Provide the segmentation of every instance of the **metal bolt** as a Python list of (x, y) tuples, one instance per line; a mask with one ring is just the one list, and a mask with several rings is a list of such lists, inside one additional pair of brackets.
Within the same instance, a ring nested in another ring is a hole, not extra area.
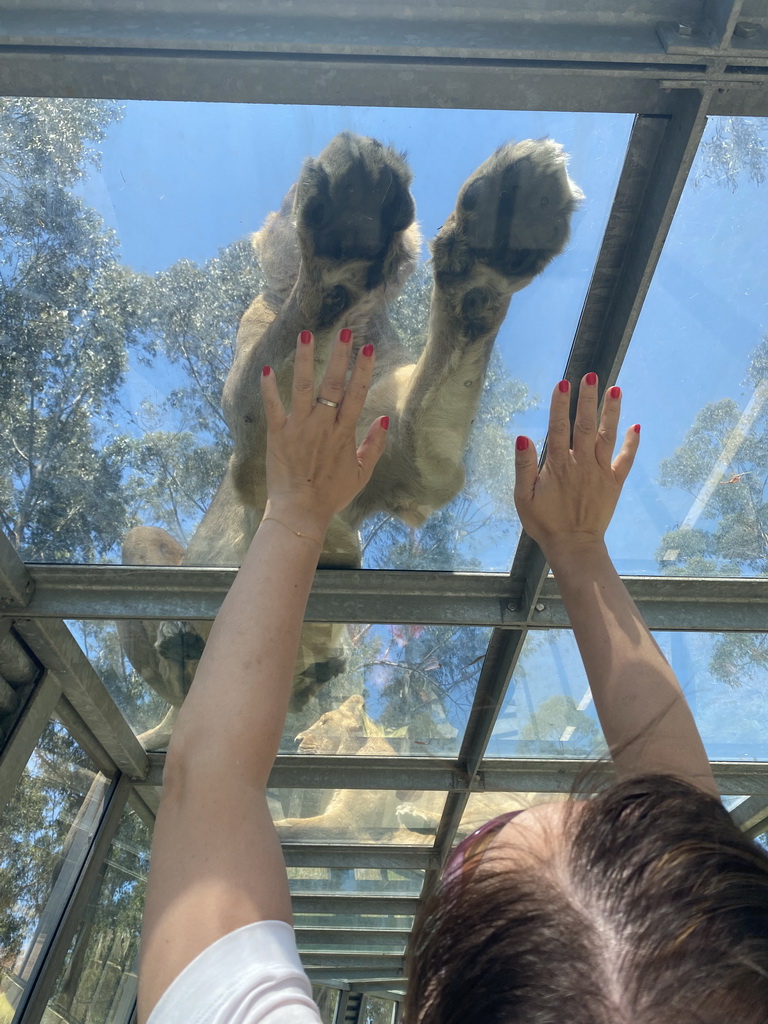
[(682, 23), (678, 23), (675, 27), (676, 32), (680, 35), (689, 37), (693, 35), (693, 27), (689, 24)]
[(734, 29), (734, 35), (743, 38), (750, 38), (757, 34), (760, 29), (760, 25), (756, 23), (746, 22), (738, 22)]
[(519, 607), (517, 602), (512, 601), (507, 603), (507, 610), (511, 612), (517, 612)]
[(538, 603), (534, 606), (537, 612), (541, 612), (545, 611), (546, 607), (544, 603), (542, 602), (536, 602)]

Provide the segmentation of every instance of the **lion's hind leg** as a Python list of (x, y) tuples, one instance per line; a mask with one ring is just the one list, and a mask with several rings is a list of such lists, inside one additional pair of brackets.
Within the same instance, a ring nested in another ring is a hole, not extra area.
[[(135, 670), (158, 695), (172, 706), (160, 725), (140, 735), (139, 739), (147, 749), (164, 749), (169, 741), (178, 707), (182, 702), (191, 680), (190, 665), (193, 660), (195, 666), (202, 650), (202, 641), (185, 622), (158, 622), (154, 620), (121, 620), (116, 625), (124, 653)], [(176, 566), (183, 564), (184, 548), (166, 531), (157, 527), (136, 527), (127, 534), (122, 547), (122, 561), (123, 565)], [(188, 641), (178, 639), (187, 636)]]

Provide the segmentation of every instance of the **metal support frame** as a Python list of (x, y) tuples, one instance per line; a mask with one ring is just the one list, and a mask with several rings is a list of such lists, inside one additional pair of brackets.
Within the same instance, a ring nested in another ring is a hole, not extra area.
[[(516, 569), (512, 574), (427, 571), (365, 570), (318, 570), (309, 599), (306, 620), (320, 622), (469, 625), (508, 629), (519, 627), (568, 628), (569, 624), (553, 577), (543, 579), (536, 603), (526, 599), (527, 578)], [(24, 609), (25, 618), (44, 619), (213, 619), (236, 575), (236, 570), (219, 568), (52, 565), (28, 565), (35, 592)], [(703, 578), (624, 576), (623, 581), (652, 629), (695, 631), (761, 631), (765, 627), (768, 602), (768, 578)], [(580, 366), (568, 371), (580, 377)], [(531, 544), (524, 539), (526, 558)]]
[[(639, 111), (565, 375), (574, 383), (590, 368), (598, 371), (603, 389), (614, 382), (629, 343), (708, 114), (768, 115), (768, 14), (742, 16), (745, 0), (669, 0), (659, 22), (659, 4), (604, 0), (597, 20), (594, 6), (511, 1), (474, 12), (469, 32), (464, 0), (389, 5), (386, 16), (361, 0), (332, 0), (318, 17), (317, 0), (295, 0), (286, 16), (265, 0), (235, 0), (212, 11), (209, 0), (149, 0), (131, 14), (97, 9), (90, 0), (64, 0), (54, 8), (44, 0), (0, 0), (0, 91), (9, 94), (361, 105)], [(371, 867), (426, 871), (426, 887), (434, 883), (473, 791), (568, 791), (582, 762), (492, 761), (483, 757), (515, 666), (530, 630), (568, 627), (563, 605), (539, 550), (523, 535), (510, 574), (318, 572), (307, 615), (314, 621), (469, 624), (493, 627), (466, 733), (457, 759), (279, 757), (270, 783), (282, 787), (432, 789), (448, 793), (434, 847), (288, 845), (285, 849), (288, 866)], [(32, 654), (36, 672), (31, 693), (0, 755), (0, 799), (10, 791), (52, 711), (105, 773), (117, 775), (110, 800), (56, 935), (21, 1008), (21, 1024), (38, 1021), (127, 799), (149, 825), (157, 806), (162, 757), (145, 754), (107, 691), (61, 620), (68, 618), (212, 618), (232, 580), (233, 570), (23, 566), (8, 542), (0, 536), (0, 614), (13, 621), (13, 641)], [(768, 580), (707, 580), (628, 578), (627, 584), (652, 629), (765, 632)], [(393, 953), (308, 953), (308, 972), (315, 981), (331, 979), (342, 989), (337, 1024), (356, 1024), (346, 1013), (362, 991), (380, 991), (397, 1000), (403, 980), (403, 956)], [(351, 928), (325, 930), (302, 922), (302, 914), (341, 915), (343, 920), (413, 915), (418, 897), (299, 893), (292, 897), (301, 941), (320, 943)], [(768, 827), (768, 765), (714, 764), (721, 790), (749, 796), (733, 810), (734, 820), (751, 836)], [(404, 931), (394, 927), (386, 940), (399, 943)], [(361, 948), (377, 933), (362, 930)]]
[(0, 752), (0, 810), (12, 794), (36, 745), (41, 734), (45, 728), (58, 701), (61, 692), (59, 682), (49, 673), (42, 672), (34, 685), (14, 726)]
[(99, 876), (102, 865), (119, 824), (131, 789), (131, 783), (127, 777), (120, 775), (112, 783), (104, 809), (87, 855), (72, 889), (66, 906), (46, 951), (35, 966), (34, 973), (20, 1000), (15, 1020), (20, 1024), (37, 1024), (41, 1021), (66, 955)]
[(182, 0), (150, 0), (131, 12), (97, 8), (87, 0), (65, 0), (54, 8), (5, 0), (0, 3), (0, 91), (10, 94), (92, 96), (110, 98), (295, 103), (443, 107), (497, 108), (501, 94), (508, 109), (559, 109), (565, 101), (574, 110), (669, 113), (669, 88), (714, 88), (713, 113), (765, 113), (767, 99), (759, 94), (766, 63), (766, 17), (755, 18), (755, 32), (746, 37), (738, 31), (739, 0), (703, 0), (693, 21), (690, 0), (668, 0), (660, 22), (658, 4), (634, 4), (631, 10), (617, 0), (604, 0), (598, 19), (592, 4), (557, 5), (515, 2), (485, 6), (468, 17), (462, 0), (389, 5), (385, 13), (360, 0), (337, 0), (320, 11), (314, 0), (292, 3), (285, 13), (262, 1), (213, 6)]

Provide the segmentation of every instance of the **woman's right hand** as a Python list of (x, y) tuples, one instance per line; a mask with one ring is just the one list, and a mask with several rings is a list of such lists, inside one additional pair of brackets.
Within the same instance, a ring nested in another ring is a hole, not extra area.
[(555, 387), (551, 402), (546, 460), (539, 473), (535, 448), (529, 438), (522, 436), (517, 438), (515, 503), (523, 528), (539, 544), (548, 560), (561, 551), (603, 544), (603, 539), (639, 445), (639, 424), (629, 427), (618, 455), (613, 459), (621, 401), (621, 388), (613, 387), (606, 392), (599, 427), (597, 417), (598, 393), (596, 373), (588, 373), (581, 381), (573, 433), (573, 448), (570, 447), (570, 384), (563, 380)]

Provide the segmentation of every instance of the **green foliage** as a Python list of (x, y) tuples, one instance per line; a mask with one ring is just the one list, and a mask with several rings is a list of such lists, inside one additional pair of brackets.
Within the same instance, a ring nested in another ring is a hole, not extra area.
[(600, 728), (586, 713), (578, 709), (572, 697), (563, 695), (554, 695), (541, 703), (535, 710), (526, 726), (521, 730), (520, 739), (523, 743), (535, 743), (536, 757), (561, 756), (565, 753), (570, 757), (593, 757), (602, 755), (602, 749), (598, 755), (597, 748), (601, 740)]
[(136, 276), (117, 262), (116, 240), (70, 188), (99, 160), (93, 144), (103, 138), (106, 128), (119, 114), (114, 105), (88, 101), (0, 99), (0, 432), (6, 441), (0, 450), (0, 492), (4, 529), (27, 559), (92, 561), (105, 555), (125, 529), (125, 499), (121, 487), (121, 449), (109, 443), (110, 419), (114, 414), (126, 364), (126, 347), (135, 336), (140, 304)]
[(395, 1005), (393, 1000), (370, 995), (366, 995), (363, 999), (362, 1009), (360, 1020), (362, 1024), (391, 1024), (393, 1017)]
[[(707, 404), (698, 414), (682, 445), (660, 465), (660, 483), (666, 487), (683, 487), (699, 502), (700, 514), (696, 521), (668, 532), (662, 539), (657, 554), (663, 572), (674, 575), (713, 576), (768, 575), (768, 502), (765, 495), (768, 482), (768, 339), (764, 339), (751, 354), (744, 383), (754, 390), (750, 403), (744, 411), (730, 398)], [(714, 676), (736, 687), (768, 664), (764, 636), (724, 634), (716, 638), (710, 668)], [(713, 485), (705, 486), (717, 466), (718, 473)], [(733, 453), (728, 461), (723, 452)]]
[(69, 624), (72, 632), (113, 699), (135, 733), (139, 734), (157, 725), (168, 711), (169, 705), (152, 690), (129, 663), (123, 651), (115, 624), (108, 621), (86, 620)]
[(713, 118), (714, 130), (706, 135), (700, 146), (693, 172), (693, 182), (699, 186), (708, 181), (736, 190), (740, 180), (745, 178), (757, 184), (763, 183), (766, 179), (766, 169), (768, 165), (768, 145), (766, 138), (767, 118), (726, 117)]
[(80, 807), (95, 777), (94, 767), (87, 756), (60, 726), (52, 722), (42, 734), (35, 752), (12, 796), (0, 816), (0, 934), (3, 940), (0, 946), (0, 968), (8, 969), (34, 933), (73, 838), (72, 827)]
[(53, 991), (52, 1006), (58, 1013), (80, 1024), (99, 1024), (112, 1019), (120, 997), (126, 974), (136, 972), (151, 837), (146, 826), (129, 808), (124, 814), (103, 866), (100, 883), (84, 914)]

